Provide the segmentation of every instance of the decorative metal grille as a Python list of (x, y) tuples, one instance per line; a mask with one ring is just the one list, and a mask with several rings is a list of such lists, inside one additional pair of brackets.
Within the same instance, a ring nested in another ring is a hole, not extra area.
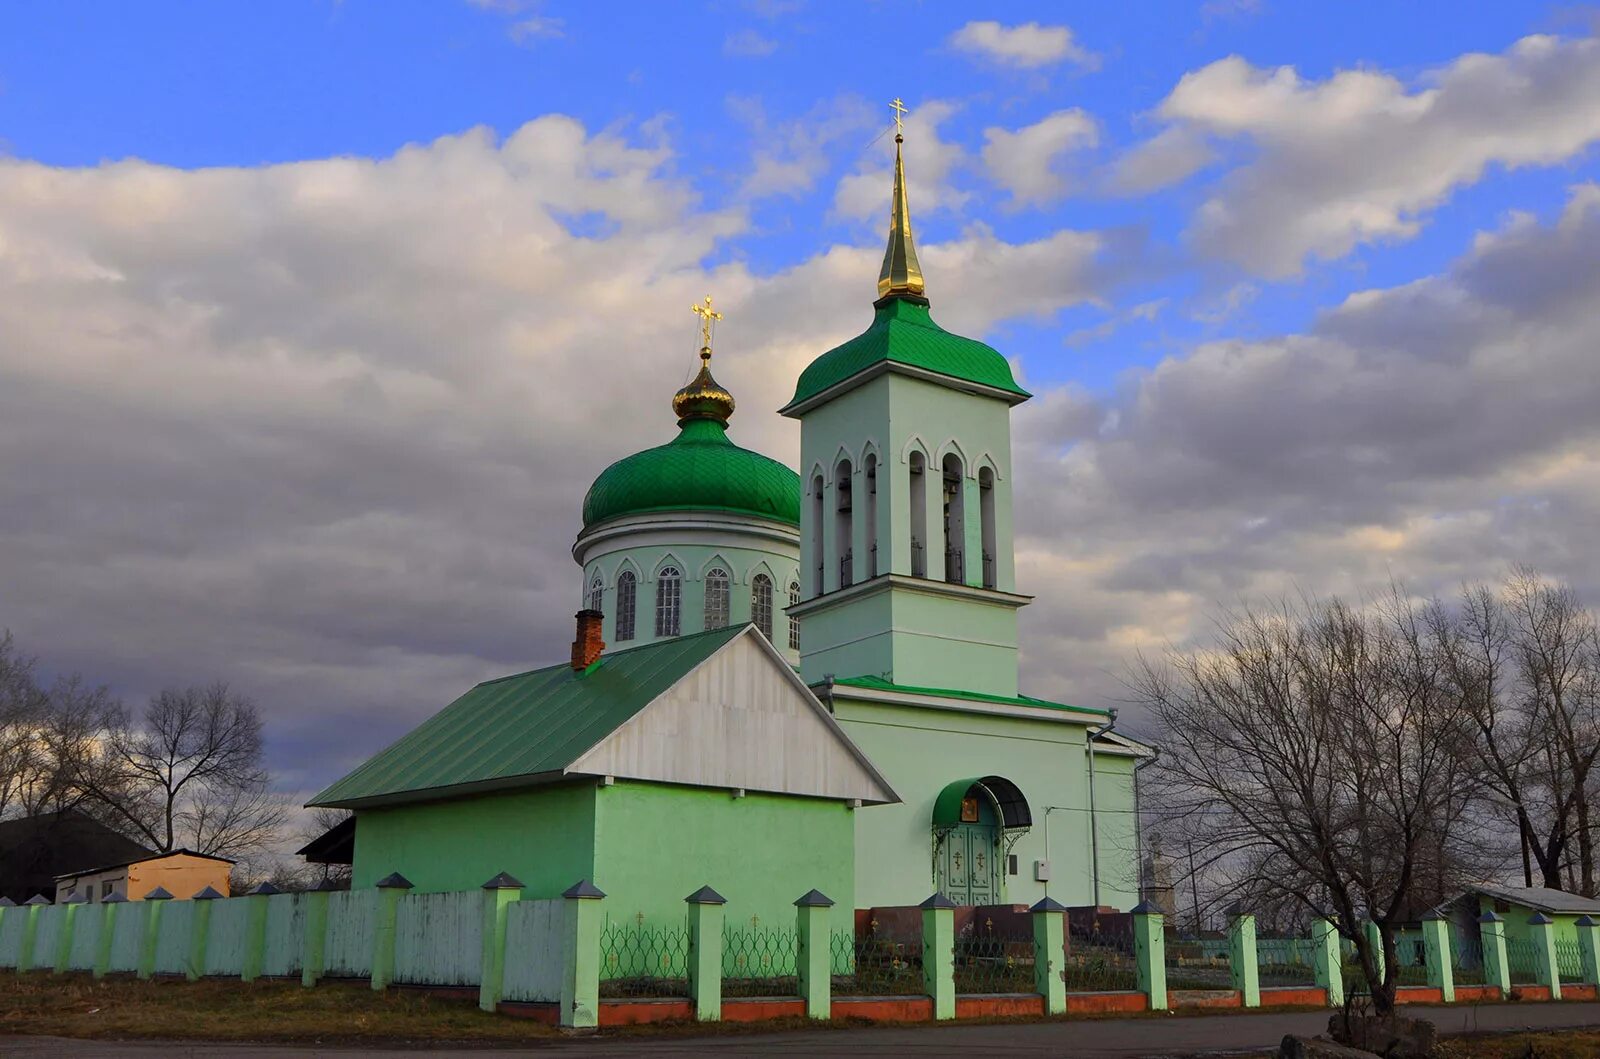
[(1258, 983), (1263, 986), (1289, 986), (1310, 985), (1315, 983), (1314, 942), (1308, 939), (1269, 939), (1257, 938)]
[(1485, 966), (1481, 940), (1474, 938), (1467, 938), (1452, 933), (1450, 937), (1453, 982), (1458, 985), (1485, 984)]
[(740, 927), (725, 927), (723, 937), (722, 974), (722, 995), (727, 996), (795, 996), (799, 990), (797, 963), (798, 938), (795, 929), (771, 928), (753, 925)]
[(945, 554), (945, 582), (959, 584), (964, 582), (964, 554), (962, 550), (953, 548), (947, 548)]
[(1165, 945), (1166, 980), (1169, 989), (1215, 990), (1232, 988), (1231, 964), (1225, 944), (1214, 944), (1198, 939), (1169, 939)]
[(1425, 944), (1421, 938), (1396, 938), (1396, 980), (1399, 985), (1405, 986), (1428, 985), (1428, 970)]
[(687, 923), (656, 927), (607, 921), (602, 930), (600, 943), (601, 969), (600, 994), (604, 997), (680, 997), (689, 995), (688, 959), (690, 946)]
[(835, 932), (830, 936), (832, 991), (838, 995), (926, 995), (922, 974), (922, 947), (920, 941), (896, 941), (871, 936), (859, 938), (848, 932)]
[(1066, 990), (1070, 992), (1087, 992), (1133, 990), (1139, 988), (1132, 936), (1092, 935), (1073, 935), (1064, 963), (1063, 976)]
[(1562, 982), (1580, 982), (1584, 980), (1581, 946), (1577, 943), (1557, 941), (1554, 946), (1559, 977)]
[(996, 930), (991, 919), (974, 930), (971, 935), (956, 937), (954, 951), (954, 975), (956, 992), (969, 994), (1032, 993), (1036, 991), (1035, 973), (1035, 953), (1032, 935)]
[(850, 587), (853, 583), (853, 551), (847, 549), (840, 559), (840, 588)]
[(720, 568), (714, 568), (706, 574), (704, 582), (704, 628), (708, 630), (721, 629), (730, 623), (730, 578), (728, 573)]
[(1541, 963), (1537, 949), (1530, 941), (1518, 939), (1507, 939), (1505, 943), (1511, 982), (1515, 984), (1538, 984), (1541, 980)]

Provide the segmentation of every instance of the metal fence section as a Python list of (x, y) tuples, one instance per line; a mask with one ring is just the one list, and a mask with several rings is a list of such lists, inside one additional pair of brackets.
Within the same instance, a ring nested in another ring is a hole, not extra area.
[(32, 955), (32, 967), (36, 969), (49, 969), (53, 967), (57, 942), (61, 935), (65, 910), (64, 905), (51, 905), (39, 909)]
[(27, 912), (26, 905), (6, 909), (0, 921), (0, 966), (11, 968), (15, 968), (20, 954)]
[(305, 894), (285, 893), (267, 897), (267, 906), (261, 974), (270, 977), (298, 977), (301, 971), (305, 928)]
[(373, 951), (376, 891), (362, 890), (329, 893), (324, 949), (325, 974), (330, 977), (364, 978), (370, 976)]
[(1169, 939), (1165, 943), (1166, 982), (1168, 990), (1216, 990), (1233, 988), (1230, 960), (1226, 950), (1200, 939)]
[(1259, 984), (1263, 987), (1315, 985), (1316, 980), (1315, 966), (1313, 959), (1315, 943), (1308, 939), (1258, 938), (1256, 942)]
[(1582, 982), (1584, 977), (1581, 946), (1576, 942), (1555, 941), (1554, 947), (1559, 978), (1560, 982)]
[(154, 971), (159, 974), (186, 975), (192, 968), (191, 946), (193, 937), (195, 904), (190, 901), (169, 901), (164, 903), (154, 956)]
[(1480, 985), (1486, 983), (1484, 958), (1481, 939), (1467, 937), (1451, 932), (1449, 936), (1450, 940), (1453, 982), (1457, 985)]
[(835, 931), (830, 934), (830, 965), (833, 993), (838, 995), (869, 996), (926, 995), (922, 974), (922, 944), (920, 938), (899, 940), (873, 935), (859, 937), (849, 931)]
[(1014, 929), (996, 931), (991, 920), (980, 925), (975, 923), (971, 934), (955, 938), (954, 957), (955, 991), (959, 994), (991, 994), (1034, 993), (1037, 987), (1034, 979), (1035, 953), (1032, 932), (1024, 934)]
[(1508, 938), (1505, 943), (1510, 979), (1513, 984), (1538, 984), (1541, 980), (1541, 964), (1536, 946), (1528, 940)]
[(446, 985), (477, 985), (481, 979), (482, 954), (483, 897), (477, 890), (441, 893), (408, 894), (400, 898), (395, 915), (394, 981), (404, 983)]
[(213, 900), (204, 970), (207, 975), (237, 976), (242, 974), (248, 925), (248, 897)]
[(560, 1001), (564, 969), (564, 934), (568, 924), (566, 902), (555, 899), (520, 901), (511, 904), (507, 912), (505, 968), (503, 990), (506, 999), (517, 1001)]
[(690, 948), (687, 921), (661, 926), (647, 926), (643, 923), (613, 923), (608, 919), (602, 927), (600, 943), (600, 993), (602, 997), (680, 997), (689, 995), (688, 958)]
[(68, 968), (72, 970), (88, 971), (93, 969), (98, 949), (98, 944), (104, 921), (104, 905), (80, 905), (74, 923), (74, 933), (68, 957)]
[(732, 997), (761, 996), (796, 996), (799, 989), (797, 965), (798, 936), (795, 927), (766, 927), (753, 923), (747, 926), (725, 926), (722, 941), (722, 995)]
[(1396, 938), (1396, 982), (1402, 986), (1424, 986), (1428, 984), (1428, 968), (1426, 946), (1422, 938), (1418, 937)]
[(1132, 936), (1074, 935), (1070, 940), (1063, 971), (1065, 987), (1068, 992), (1127, 991), (1138, 989), (1138, 977)]

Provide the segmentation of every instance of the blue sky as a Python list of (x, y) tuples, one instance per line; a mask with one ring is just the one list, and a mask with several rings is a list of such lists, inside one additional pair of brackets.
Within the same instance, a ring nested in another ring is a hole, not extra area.
[(866, 326), (887, 216), (891, 97), (905, 98), (913, 221), (937, 319), (1012, 355), (1035, 398), (1014, 411), (1019, 585), (1037, 598), (1023, 615), (1024, 691), (1063, 701), (1114, 703), (1131, 653), (1205, 635), (1214, 606), (1286, 591), (1362, 593), (1395, 579), (1436, 594), (1527, 561), (1600, 596), (1591, 529), (1600, 522), (1600, 45), (1592, 10), (1555, 4), (1195, 1), (1155, 4), (824, 3), (819, 0), (583, 5), (553, 0), (326, 1), (259, 4), (62, 3), (0, 7), (0, 625), (55, 672), (80, 671), (134, 701), (166, 684), (227, 679), (264, 703), (274, 764), (288, 790), (314, 789), (478, 680), (563, 658), (581, 585), (569, 553), (585, 488), (610, 461), (671, 436), (667, 398), (697, 366), (690, 304), (711, 290), (729, 315), (719, 330), (717, 376), (739, 397), (735, 439), (794, 463), (798, 432), (776, 414), (806, 362)]

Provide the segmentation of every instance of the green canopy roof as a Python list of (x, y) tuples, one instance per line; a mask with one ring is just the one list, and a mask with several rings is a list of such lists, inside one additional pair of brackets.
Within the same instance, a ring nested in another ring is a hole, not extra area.
[(818, 357), (801, 374), (793, 398), (782, 411), (787, 414), (798, 405), (880, 364), (900, 365), (1004, 393), (1016, 404), (1032, 396), (1015, 382), (1007, 359), (989, 345), (945, 331), (932, 320), (926, 299), (892, 296), (877, 301), (872, 325), (860, 335)]
[(311, 805), (346, 807), (432, 799), (471, 791), (521, 786), (558, 774), (744, 630), (745, 626), (732, 626), (608, 654), (582, 672), (563, 664), (481, 683), (312, 799)]
[(681, 421), (679, 435), (672, 442), (628, 456), (604, 470), (590, 488), (582, 506), (585, 527), (616, 517), (658, 511), (722, 511), (753, 515), (799, 526), (801, 485), (797, 473), (777, 461), (738, 446), (728, 439), (725, 424), (710, 418), (691, 418)]

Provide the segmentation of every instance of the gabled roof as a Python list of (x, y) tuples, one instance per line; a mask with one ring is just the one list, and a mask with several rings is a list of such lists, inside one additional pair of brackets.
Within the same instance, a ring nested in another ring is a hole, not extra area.
[[(811, 732), (820, 724), (860, 765), (856, 788), (865, 776), (870, 789), (843, 796), (830, 788), (792, 792), (890, 802), (896, 797), (777, 652), (753, 626), (745, 625), (688, 635), (606, 655), (581, 673), (564, 664), (480, 684), (318, 795), (308, 804), (354, 808), (437, 799), (475, 792), (526, 786), (574, 775), (612, 775), (670, 782), (697, 783), (659, 734), (652, 735), (648, 719), (630, 725), (652, 704), (685, 712), (688, 719), (715, 717), (720, 708), (745, 704), (721, 703), (715, 695), (679, 702), (667, 693), (692, 673), (743, 637), (767, 658), (761, 672), (769, 687), (780, 681), (792, 691), (789, 714), (803, 708), (815, 715)], [(728, 783), (725, 769), (706, 773), (704, 784), (773, 789), (754, 783)], [(706, 749), (722, 751), (724, 766), (737, 749), (713, 744), (714, 731), (705, 734)], [(637, 745), (618, 749), (631, 738)]]
[(1479, 883), (1469, 887), (1467, 892), (1481, 894), (1491, 898), (1532, 908), (1538, 911), (1555, 914), (1600, 915), (1600, 898), (1593, 898), (1545, 887), (1515, 887), (1489, 883)]
[(128, 860), (148, 854), (149, 850), (86, 814), (74, 809), (61, 812), (0, 821), (0, 895), (19, 903), (42, 891), (54, 892), (54, 880), (59, 873), (79, 864)]
[(178, 848), (165, 852), (149, 852), (133, 858), (99, 866), (71, 871), (57, 875), (56, 879), (75, 878), (171, 857), (182, 855), (234, 865), (235, 860), (215, 855), (202, 853), (185, 848)]

